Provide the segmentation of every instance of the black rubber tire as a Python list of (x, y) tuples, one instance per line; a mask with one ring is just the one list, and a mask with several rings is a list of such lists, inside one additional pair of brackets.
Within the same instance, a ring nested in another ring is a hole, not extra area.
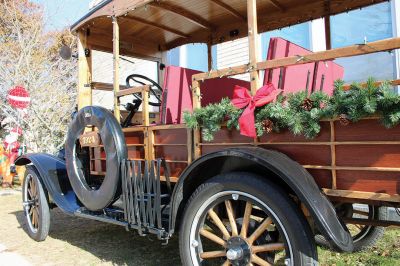
[(194, 265), (191, 258), (189, 241), (190, 233), (190, 229), (196, 214), (202, 205), (207, 200), (218, 193), (225, 191), (236, 191), (245, 193), (260, 200), (272, 210), (276, 214), (288, 236), (287, 242), (289, 242), (293, 251), (293, 260), (291, 265), (317, 265), (318, 257), (315, 242), (310, 228), (305, 218), (286, 193), (280, 188), (271, 182), (262, 178), (262, 177), (251, 173), (237, 172), (232, 173), (222, 174), (207, 181), (197, 188), (190, 198), (186, 206), (180, 227), (180, 252), (182, 263), (184, 266)]
[[(104, 209), (117, 199), (121, 193), (120, 167), (122, 160), (127, 159), (127, 154), (125, 138), (120, 125), (111, 112), (104, 108), (96, 106), (88, 106), (81, 109), (76, 115), (74, 119), (70, 124), (66, 140), (65, 151), (66, 168), (71, 185), (77, 197), (87, 209), (94, 211)], [(93, 189), (88, 186), (85, 178), (84, 171), (78, 167), (79, 161), (76, 155), (76, 142), (88, 124), (97, 127), (106, 153), (106, 175), (101, 185), (98, 189)]]
[[(25, 177), (23, 182), (22, 193), (22, 198), (23, 202), (26, 202), (26, 190), (28, 186), (28, 181), (32, 178), (36, 185), (37, 186), (39, 195), (38, 194), (39, 225), (36, 231), (32, 230), (27, 212), (24, 209), (24, 213), (26, 221), (25, 227), (27, 232), (30, 237), (36, 241), (40, 242), (45, 240), (48, 235), (50, 227), (50, 213), (47, 193), (44, 189), (38, 175), (37, 171), (32, 167), (28, 167), (25, 173)], [(29, 174), (31, 177), (28, 177)]]
[[(355, 238), (353, 237), (354, 248), (353, 252), (357, 252), (361, 251), (366, 250), (376, 245), (379, 239), (383, 237), (385, 229), (384, 227), (374, 226), (366, 226), (365, 230), (362, 235)], [(371, 206), (368, 207), (373, 208), (373, 219), (382, 220), (387, 220), (388, 216), (388, 211), (387, 207)], [(317, 244), (324, 247), (332, 249), (328, 241), (321, 235), (316, 235), (315, 238)]]

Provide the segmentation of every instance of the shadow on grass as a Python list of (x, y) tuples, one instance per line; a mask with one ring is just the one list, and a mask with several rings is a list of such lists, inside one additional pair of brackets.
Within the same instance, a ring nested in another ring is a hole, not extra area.
[[(49, 237), (58, 239), (92, 254), (105, 262), (110, 262), (115, 265), (125, 264), (130, 265), (180, 265), (178, 238), (176, 234), (170, 241), (169, 244), (165, 246), (153, 235), (142, 237), (133, 232), (127, 232), (123, 227), (81, 218), (69, 216), (63, 213), (58, 208), (51, 211), (51, 221)], [(26, 223), (23, 211), (13, 212), (21, 226), (26, 232)], [(52, 252), (51, 247), (47, 247), (45, 252)]]

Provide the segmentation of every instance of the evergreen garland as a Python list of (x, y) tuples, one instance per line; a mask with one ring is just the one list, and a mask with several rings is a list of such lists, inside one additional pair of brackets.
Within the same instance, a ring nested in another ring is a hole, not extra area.
[[(380, 116), (382, 124), (387, 128), (394, 127), (400, 123), (400, 97), (391, 87), (390, 82), (384, 82), (378, 85), (373, 78), (369, 78), (365, 84), (353, 83), (348, 90), (344, 90), (344, 82), (341, 80), (336, 81), (333, 95), (329, 96), (322, 92), (314, 92), (310, 95), (303, 91), (278, 97), (277, 101), (255, 109), (255, 125), (258, 137), (271, 131), (278, 132), (286, 128), (295, 135), (302, 135), (309, 139), (315, 138), (319, 133), (321, 129), (320, 120), (324, 118), (339, 118), (349, 122), (356, 122), (363, 118), (375, 115)], [(204, 141), (209, 141), (213, 140), (213, 135), (220, 130), (222, 125), (226, 123), (228, 129), (235, 129), (239, 130), (239, 125), (238, 121), (243, 111), (233, 106), (230, 99), (224, 98), (220, 103), (212, 104), (193, 111), (184, 113), (184, 120), (189, 128), (201, 128)]]

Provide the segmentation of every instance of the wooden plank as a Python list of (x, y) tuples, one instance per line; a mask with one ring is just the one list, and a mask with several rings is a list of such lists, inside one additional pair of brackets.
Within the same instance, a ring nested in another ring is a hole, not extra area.
[[(359, 44), (330, 50), (311, 53), (305, 56), (294, 56), (260, 62), (257, 65), (257, 70), (270, 69), (294, 65), (299, 65), (314, 62), (332, 60), (338, 58), (348, 57), (391, 50), (400, 48), (400, 38), (392, 38), (364, 44)], [(216, 71), (196, 74), (191, 78), (195, 81), (205, 80), (208, 79), (246, 73), (250, 71), (248, 64), (239, 66), (227, 68)], [(252, 68), (251, 71), (255, 71)]]
[(212, 24), (200, 16), (177, 5), (173, 5), (163, 2), (159, 1), (148, 4), (154, 7), (162, 9), (185, 18), (186, 20), (191, 22), (203, 28), (210, 30), (216, 28)]
[(369, 171), (388, 172), (400, 172), (400, 168), (386, 167), (359, 167), (341, 166), (337, 166), (334, 168), (332, 166), (316, 165), (303, 165), (304, 168), (309, 169), (313, 169), (330, 170), (334, 169), (338, 170), (358, 171)]
[(149, 122), (149, 90), (142, 90), (142, 125), (148, 127), (150, 123)]
[(202, 154), (201, 147), (200, 142), (201, 144), (201, 130), (199, 129), (194, 129), (193, 131), (193, 135), (194, 155), (194, 159), (195, 159), (199, 158)]
[(281, 11), (285, 11), (287, 9), (277, 0), (266, 0), (269, 2), (275, 7)]
[[(389, 83), (393, 86), (399, 86), (400, 84), (400, 79), (396, 79), (396, 80), (389, 81)], [(351, 84), (345, 84), (343, 87), (344, 90), (349, 90), (351, 88)], [(377, 81), (373, 84), (376, 86), (380, 86), (384, 81)], [(367, 84), (364, 82), (365, 83), (361, 83), (361, 86), (366, 87)]]
[[(326, 50), (330, 50), (332, 49), (331, 38), (331, 29), (330, 16), (328, 15), (324, 17), (325, 34)], [(330, 14), (330, 9), (331, 11), (330, 4), (330, 0), (325, 0), (324, 3), (325, 14)]]
[(152, 26), (165, 31), (170, 32), (178, 36), (185, 38), (189, 38), (191, 36), (173, 28), (163, 25), (150, 21), (138, 17), (126, 16), (125, 17), (121, 17), (126, 20), (130, 20), (151, 26)]
[(213, 43), (209, 42), (207, 44), (207, 49), (208, 65), (208, 71), (211, 71), (212, 69), (212, 64), (213, 60), (212, 55), (212, 44)]
[(92, 105), (92, 91), (90, 86), (92, 77), (92, 61), (91, 52), (88, 57), (85, 53), (85, 49), (88, 49), (87, 40), (87, 31), (85, 30), (79, 32), (78, 39), (78, 66), (79, 70), (78, 75), (78, 107), (79, 111), (83, 107)]
[(336, 162), (336, 148), (334, 143), (335, 141), (335, 126), (333, 121), (330, 121), (330, 137), (331, 143), (330, 147), (331, 151), (331, 163), (332, 171), (331, 169), (332, 177), (332, 188), (335, 189), (337, 188), (337, 181)]
[(373, 220), (357, 218), (349, 218), (343, 217), (342, 220), (347, 224), (356, 224), (363, 225), (380, 226), (384, 227), (395, 226), (400, 226), (400, 222), (396, 221), (382, 220)]
[(181, 129), (186, 128), (188, 127), (184, 124), (171, 124), (169, 125), (158, 125), (150, 126), (149, 128), (153, 130), (166, 130), (171, 129), (169, 130), (176, 129)]
[(142, 93), (144, 91), (150, 92), (150, 87), (147, 85), (144, 86), (133, 87), (127, 88), (125, 89), (117, 92), (116, 95), (117, 97), (121, 97), (124, 96), (138, 93)]
[(187, 131), (187, 150), (188, 158), (187, 163), (190, 164), (193, 160), (193, 130), (188, 128)]
[(324, 188), (323, 191), (327, 196), (332, 197), (346, 198), (355, 199), (369, 200), (378, 201), (391, 202), (396, 203), (400, 203), (400, 195), (392, 195), (384, 193), (363, 192), (359, 191), (342, 190), (334, 189), (330, 189)]
[(246, 17), (241, 14), (236, 10), (229, 5), (225, 3), (220, 0), (209, 0), (212, 2), (221, 7), (231, 14), (237, 18), (239, 18), (241, 20), (246, 21)]
[(259, 60), (258, 34), (257, 17), (257, 0), (247, 0), (248, 27), (248, 31), (249, 53), (249, 68), (252, 69), (250, 72), (251, 90), (253, 96), (256, 92), (260, 87), (260, 83), (259, 74), (257, 70), (257, 64)]
[(120, 79), (119, 70), (119, 62), (120, 50), (119, 35), (120, 37), (119, 26), (118, 21), (116, 17), (113, 17), (113, 73), (114, 105), (114, 115), (118, 122), (120, 122), (120, 113), (118, 93), (120, 88), (119, 77)]
[(194, 110), (200, 108), (201, 108), (201, 97), (200, 86), (200, 82), (196, 80), (193, 80), (192, 83), (192, 92), (193, 108)]
[[(94, 90), (100, 90), (109, 91), (113, 91), (114, 85), (109, 83), (97, 82), (91, 82), (91, 88)], [(120, 85), (120, 90), (123, 90), (127, 88), (126, 86), (122, 85)]]

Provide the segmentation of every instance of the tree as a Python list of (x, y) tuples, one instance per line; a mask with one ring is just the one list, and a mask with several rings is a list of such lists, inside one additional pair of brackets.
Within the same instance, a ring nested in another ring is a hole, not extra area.
[[(7, 118), (13, 126), (19, 126), (24, 130), (23, 141), (31, 152), (47, 152), (54, 153), (62, 147), (70, 116), (76, 106), (76, 59), (65, 61), (58, 56), (59, 48), (63, 45), (74, 47), (76, 43), (75, 38), (69, 31), (45, 32), (43, 11), (42, 7), (27, 0), (0, 0), (0, 117)], [(22, 86), (30, 92), (31, 104), (24, 112), (13, 108), (7, 103), (7, 93), (9, 89), (18, 85)]]

